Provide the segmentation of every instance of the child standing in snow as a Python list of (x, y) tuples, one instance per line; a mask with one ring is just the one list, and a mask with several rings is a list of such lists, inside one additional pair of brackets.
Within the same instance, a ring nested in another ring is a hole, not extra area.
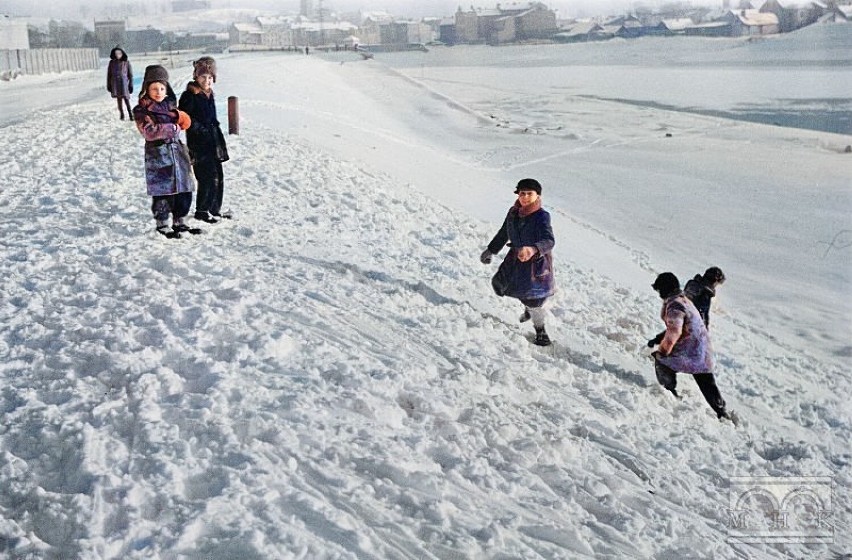
[(222, 163), (229, 160), (225, 139), (218, 122), (212, 85), (216, 80), (216, 64), (214, 58), (202, 57), (194, 62), (194, 81), (190, 82), (180, 97), (179, 108), (190, 116), (192, 122), (187, 131), (187, 141), (194, 172), (198, 185), (194, 218), (209, 223), (216, 223), (219, 218), (231, 218), (231, 213), (221, 211), (223, 199), (223, 172)]
[[(194, 186), (191, 174), (189, 157), (185, 146), (180, 142), (179, 133), (190, 126), (190, 116), (176, 108), (176, 97), (169, 83), (168, 71), (160, 65), (153, 65), (146, 68), (138, 104), (132, 111), (137, 128), (145, 139), (145, 171), (148, 195), (152, 197), (152, 212), (156, 221), (156, 232), (170, 238), (179, 238), (182, 232), (201, 233), (201, 229), (188, 227), (183, 221), (191, 206)], [(170, 214), (172, 218), (171, 229), (168, 224)]]
[(726, 410), (726, 404), (718, 389), (713, 372), (714, 362), (709, 335), (700, 315), (693, 303), (681, 292), (679, 280), (672, 272), (665, 272), (658, 276), (651, 287), (657, 291), (663, 302), (660, 316), (666, 326), (666, 330), (657, 350), (652, 354), (655, 361), (655, 371), (658, 382), (666, 389), (677, 397), (676, 384), (676, 372), (692, 374), (707, 402), (720, 418), (730, 418)]
[(112, 97), (116, 99), (120, 116), (120, 120), (125, 120), (124, 108), (126, 105), (127, 111), (127, 118), (132, 119), (130, 103), (130, 95), (133, 91), (133, 81), (132, 68), (125, 52), (121, 48), (117, 47), (110, 52), (110, 60), (107, 71), (107, 82), (106, 86)]
[(520, 322), (532, 320), (536, 335), (534, 343), (541, 346), (549, 346), (551, 342), (545, 328), (545, 312), (543, 306), (547, 298), (553, 294), (555, 285), (553, 272), (552, 249), (555, 243), (550, 216), (541, 206), (541, 186), (537, 180), (527, 178), (518, 182), (515, 191), (518, 197), (514, 205), (510, 208), (502, 226), (480, 257), (482, 263), (489, 264), (493, 258), (508, 242), (510, 249), (492, 280), (492, 286), (497, 295), (518, 298), (525, 307)]

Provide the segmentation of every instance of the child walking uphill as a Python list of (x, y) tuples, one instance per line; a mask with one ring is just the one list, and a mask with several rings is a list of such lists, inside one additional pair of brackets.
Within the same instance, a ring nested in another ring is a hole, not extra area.
[[(137, 128), (145, 139), (145, 171), (148, 195), (152, 197), (152, 211), (156, 224), (157, 232), (169, 238), (181, 238), (181, 232), (197, 234), (202, 232), (197, 228), (191, 228), (184, 223), (184, 218), (188, 213), (192, 203), (192, 193), (194, 186), (191, 174), (189, 157), (185, 146), (180, 142), (179, 133), (190, 126), (190, 116), (176, 108), (176, 97), (169, 83), (168, 71), (158, 64), (146, 67), (138, 104), (132, 111)], [(171, 229), (168, 224), (170, 214), (172, 218)]]
[(217, 223), (219, 218), (232, 218), (230, 212), (222, 212), (224, 182), (222, 163), (229, 159), (224, 136), (219, 126), (212, 87), (216, 80), (216, 62), (211, 56), (201, 58), (194, 62), (194, 81), (190, 82), (180, 97), (179, 108), (189, 114), (192, 122), (186, 133), (188, 146), (195, 176), (198, 184), (194, 218), (209, 223)]
[(553, 294), (555, 285), (553, 271), (552, 252), (555, 242), (549, 213), (541, 207), (541, 186), (537, 180), (527, 178), (518, 182), (515, 192), (519, 197), (514, 205), (510, 208), (502, 226), (480, 257), (482, 263), (489, 264), (493, 258), (508, 242), (510, 249), (492, 280), (492, 286), (497, 295), (518, 298), (524, 306), (521, 323), (532, 319), (536, 334), (534, 344), (547, 347), (551, 341), (545, 329), (545, 311), (542, 304)]

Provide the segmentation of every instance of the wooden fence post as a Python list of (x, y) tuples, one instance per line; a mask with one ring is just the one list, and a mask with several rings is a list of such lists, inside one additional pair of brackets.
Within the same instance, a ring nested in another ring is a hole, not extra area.
[(238, 98), (234, 96), (230, 96), (228, 99), (228, 112), (229, 134), (239, 135), (239, 119)]

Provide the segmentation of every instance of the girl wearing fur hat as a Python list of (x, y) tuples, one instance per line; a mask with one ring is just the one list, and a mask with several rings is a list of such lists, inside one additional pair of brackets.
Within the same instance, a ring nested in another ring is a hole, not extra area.
[(125, 120), (124, 107), (126, 106), (128, 119), (132, 119), (130, 103), (130, 95), (133, 91), (133, 81), (132, 68), (125, 52), (121, 48), (117, 47), (110, 52), (110, 60), (107, 71), (107, 82), (106, 86), (112, 97), (116, 99), (117, 104), (121, 120)]
[(510, 208), (502, 226), (480, 257), (482, 263), (489, 264), (493, 258), (508, 242), (510, 249), (492, 280), (492, 286), (497, 295), (518, 298), (524, 306), (521, 322), (532, 320), (536, 335), (534, 343), (541, 346), (549, 346), (551, 342), (545, 328), (545, 312), (543, 306), (547, 298), (553, 294), (555, 285), (553, 272), (552, 249), (555, 243), (550, 216), (541, 206), (541, 185), (535, 179), (523, 179), (517, 183), (515, 192), (518, 196), (514, 205)]
[(216, 80), (216, 63), (212, 57), (203, 57), (194, 62), (194, 80), (188, 84), (179, 101), (179, 108), (191, 117), (192, 123), (187, 130), (187, 141), (195, 175), (198, 185), (194, 218), (210, 223), (215, 223), (221, 218), (231, 218), (231, 213), (222, 211), (224, 183), (222, 163), (229, 159), (225, 139), (219, 125), (212, 87)]
[[(182, 232), (201, 233), (201, 229), (188, 227), (183, 221), (191, 206), (194, 187), (191, 175), (189, 158), (185, 146), (180, 142), (179, 133), (190, 126), (190, 118), (186, 113), (177, 109), (175, 95), (169, 83), (167, 70), (158, 64), (146, 67), (138, 104), (133, 110), (134, 120), (139, 131), (145, 139), (145, 170), (148, 195), (152, 197), (152, 212), (155, 219), (157, 232), (170, 238), (179, 238)], [(169, 221), (170, 214), (172, 219), (170, 228)]]

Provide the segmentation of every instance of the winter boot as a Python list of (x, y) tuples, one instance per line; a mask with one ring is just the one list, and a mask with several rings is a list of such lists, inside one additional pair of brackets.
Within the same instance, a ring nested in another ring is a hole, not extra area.
[(551, 340), (546, 332), (544, 326), (540, 327), (535, 327), (536, 334), (534, 344), (541, 346), (548, 346), (552, 344)]
[(519, 322), (522, 323), (529, 321), (531, 318), (531, 316), (528, 310), (525, 310), (519, 319)]
[(193, 235), (201, 234), (203, 230), (198, 228), (191, 227), (185, 224), (183, 218), (179, 218), (174, 220), (172, 227), (173, 231), (180, 233), (181, 232), (185, 232), (189, 233)]
[(219, 223), (217, 219), (206, 212), (196, 212), (193, 217), (197, 220), (203, 221), (207, 223), (212, 224)]
[(181, 236), (179, 232), (171, 229), (167, 224), (161, 225), (158, 223), (156, 230), (159, 234), (171, 239), (180, 238)]
[(233, 215), (231, 211), (227, 210), (223, 212), (211, 212), (211, 215), (215, 218), (222, 220), (220, 219), (233, 219)]

